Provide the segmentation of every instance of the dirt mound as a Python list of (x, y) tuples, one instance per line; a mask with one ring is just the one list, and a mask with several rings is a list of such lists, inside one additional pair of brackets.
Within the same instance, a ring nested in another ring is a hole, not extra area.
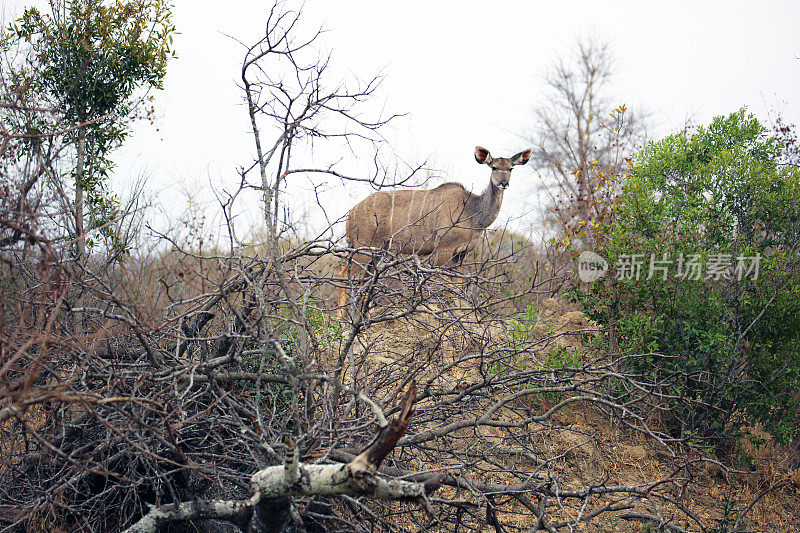
[(538, 339), (552, 338), (552, 345), (579, 352), (585, 352), (587, 348), (585, 344), (586, 339), (597, 335), (599, 327), (583, 313), (579, 311), (567, 311), (562, 313), (560, 304), (552, 297), (542, 302), (532, 334)]

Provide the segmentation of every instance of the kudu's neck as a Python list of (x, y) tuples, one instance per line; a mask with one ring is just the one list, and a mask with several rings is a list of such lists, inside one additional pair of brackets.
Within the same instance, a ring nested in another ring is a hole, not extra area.
[(479, 229), (485, 229), (497, 219), (501, 206), (504, 192), (490, 181), (486, 189), (481, 195), (476, 195), (472, 197), (468, 210), (472, 213), (470, 218), (472, 227)]

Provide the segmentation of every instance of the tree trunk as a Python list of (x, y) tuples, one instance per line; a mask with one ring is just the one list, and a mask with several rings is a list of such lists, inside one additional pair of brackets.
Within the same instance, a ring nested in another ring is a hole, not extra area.
[(85, 127), (81, 126), (78, 131), (77, 156), (75, 194), (75, 207), (74, 205), (75, 221), (76, 259), (77, 263), (83, 261), (85, 254), (84, 213), (84, 189), (82, 184), (85, 161), (85, 144), (86, 134)]

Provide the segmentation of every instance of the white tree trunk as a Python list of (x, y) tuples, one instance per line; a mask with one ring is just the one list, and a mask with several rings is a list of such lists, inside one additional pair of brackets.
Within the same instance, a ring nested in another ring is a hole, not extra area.
[(85, 165), (85, 146), (86, 134), (85, 127), (81, 126), (78, 131), (77, 156), (75, 194), (75, 226), (76, 252), (76, 258), (77, 262), (81, 262), (85, 256), (85, 246), (84, 205), (84, 190), (81, 182)]

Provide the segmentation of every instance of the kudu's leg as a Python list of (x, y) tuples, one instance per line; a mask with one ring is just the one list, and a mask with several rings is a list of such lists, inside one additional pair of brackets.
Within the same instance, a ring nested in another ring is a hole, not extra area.
[(460, 308), (468, 307), (468, 302), (461, 298), (461, 294), (467, 286), (467, 280), (465, 280), (463, 276), (464, 272), (463, 265), (464, 260), (469, 250), (462, 250), (452, 254), (452, 267), (459, 275), (449, 276), (450, 281), (453, 285), (453, 289), (455, 296), (455, 305)]
[(337, 310), (336, 314), (339, 319), (342, 320), (347, 316), (347, 311), (350, 289), (351, 291), (350, 284), (352, 257), (348, 257), (338, 272), (337, 276), (340, 281)]
[[(456, 250), (452, 248), (440, 248), (432, 257), (434, 263), (446, 271), (442, 274), (445, 282), (445, 294), (450, 294), (455, 308), (464, 308), (467, 304), (460, 296), (460, 291), (465, 282), (462, 276), (458, 275), (463, 273), (462, 264), (468, 252), (467, 250)], [(452, 274), (448, 273), (447, 271), (456, 271)]]
[[(366, 278), (377, 266), (378, 256), (370, 255), (362, 253), (353, 253), (347, 259), (338, 273), (338, 277), (342, 282), (339, 289), (337, 312), (337, 316), (341, 321), (347, 317), (351, 302), (351, 295), (354, 288), (362, 284)], [(358, 273), (354, 274), (354, 268)]]

